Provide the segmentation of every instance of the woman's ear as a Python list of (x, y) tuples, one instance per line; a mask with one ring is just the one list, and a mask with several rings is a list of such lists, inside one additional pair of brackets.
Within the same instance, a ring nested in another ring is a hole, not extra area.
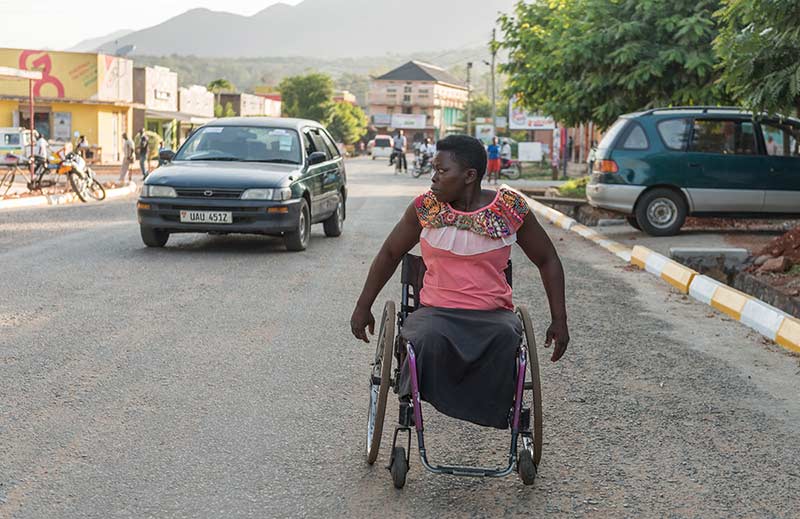
[(480, 180), (476, 169), (472, 168), (466, 170), (465, 175), (465, 184), (469, 185), (477, 181), (478, 183)]

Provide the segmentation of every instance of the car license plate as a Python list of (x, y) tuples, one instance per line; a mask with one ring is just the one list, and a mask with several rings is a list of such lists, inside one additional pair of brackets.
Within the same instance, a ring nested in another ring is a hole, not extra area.
[(232, 224), (232, 212), (210, 211), (200, 211), (180, 210), (180, 219), (181, 223), (201, 223), (224, 224)]

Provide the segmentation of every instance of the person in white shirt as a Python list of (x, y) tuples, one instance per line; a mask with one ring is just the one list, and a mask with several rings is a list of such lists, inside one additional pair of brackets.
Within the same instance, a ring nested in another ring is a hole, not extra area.
[(397, 165), (396, 164), (395, 174), (402, 169), (405, 172), (407, 172), (407, 164), (406, 155), (407, 141), (403, 130), (399, 130), (397, 137), (395, 137), (393, 145), (393, 150), (396, 155)]
[(49, 145), (47, 140), (38, 131), (34, 131), (34, 135), (36, 139), (36, 142), (34, 150), (34, 156), (43, 160), (46, 161), (49, 155)]
[(120, 185), (129, 183), (129, 169), (135, 158), (135, 143), (127, 136), (127, 132), (122, 134), (123, 144), (123, 155), (119, 179), (117, 180)]
[(420, 145), (419, 149), (421, 160), (422, 166), (425, 166), (432, 158), (436, 151), (436, 146), (432, 143), (430, 138), (426, 138), (424, 142)]
[(506, 167), (512, 158), (512, 153), (511, 146), (506, 138), (504, 139), (501, 147), (500, 154), (502, 165), (502, 167)]

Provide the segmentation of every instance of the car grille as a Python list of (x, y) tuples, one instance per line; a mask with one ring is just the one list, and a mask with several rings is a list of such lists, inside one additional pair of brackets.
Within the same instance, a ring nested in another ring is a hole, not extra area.
[(176, 193), (179, 198), (200, 198), (223, 199), (239, 199), (244, 191), (243, 189), (217, 188), (175, 188)]

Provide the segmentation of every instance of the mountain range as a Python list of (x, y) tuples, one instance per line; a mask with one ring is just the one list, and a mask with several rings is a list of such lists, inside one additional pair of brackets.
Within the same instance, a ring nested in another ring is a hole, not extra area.
[[(185, 55), (219, 58), (243, 58), (289, 56), (312, 56), (322, 58), (374, 56), (390, 53), (397, 54), (486, 46), (499, 12), (509, 12), (513, 7), (515, 0), (305, 0), (294, 6), (281, 3), (274, 4), (251, 16), (245, 16), (199, 8), (190, 10), (152, 27), (125, 34), (115, 34), (81, 43), (81, 50), (98, 50), (110, 53), (125, 45), (135, 45), (135, 54), (152, 56)], [(89, 47), (99, 40), (94, 49)]]

